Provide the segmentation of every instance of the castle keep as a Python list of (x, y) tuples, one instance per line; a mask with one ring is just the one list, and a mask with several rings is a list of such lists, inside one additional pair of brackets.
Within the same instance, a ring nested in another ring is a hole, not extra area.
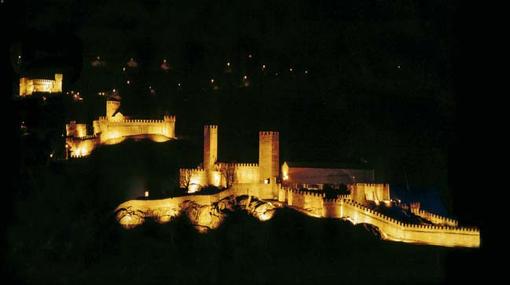
[(277, 196), (276, 187), (277, 179), (279, 176), (279, 132), (259, 132), (259, 163), (226, 163), (217, 161), (218, 155), (218, 126), (214, 125), (205, 125), (204, 130), (203, 161), (202, 166), (192, 169), (180, 169), (180, 187), (188, 189), (188, 193), (194, 193), (207, 186), (224, 187), (250, 187), (258, 189), (263, 197), (270, 199)]

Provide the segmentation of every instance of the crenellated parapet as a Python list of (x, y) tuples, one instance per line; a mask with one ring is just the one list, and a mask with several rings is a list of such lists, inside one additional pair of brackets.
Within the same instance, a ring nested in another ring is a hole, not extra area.
[(162, 120), (158, 119), (131, 119), (122, 115), (119, 111), (120, 105), (119, 101), (108, 100), (106, 103), (106, 116), (99, 116), (98, 119), (93, 121), (93, 135), (87, 135), (87, 124), (77, 124), (74, 120), (67, 124), (66, 123), (67, 149), (72, 152), (67, 157), (82, 157), (87, 155), (98, 145), (107, 145), (116, 144), (121, 142), (128, 138), (141, 139), (139, 138), (149, 139), (155, 142), (165, 142), (172, 139), (176, 139), (175, 132), (175, 124), (176, 116), (165, 115)]
[(420, 204), (418, 203), (412, 203), (410, 206), (410, 211), (414, 214), (431, 222), (434, 224), (439, 225), (446, 225), (454, 227), (458, 227), (458, 221), (455, 219), (450, 218), (442, 216), (420, 209)]
[(480, 230), (474, 227), (463, 227), (444, 225), (438, 225), (416, 224), (406, 223), (387, 216), (381, 213), (367, 207), (353, 200), (344, 200), (342, 211), (342, 216), (354, 223), (367, 223), (376, 226), (381, 232), (383, 239), (398, 241), (446, 246), (453, 246), (476, 247), (480, 247)]
[(261, 136), (266, 136), (279, 137), (279, 132), (277, 131), (260, 131), (259, 134)]
[(359, 202), (363, 203), (367, 201), (390, 201), (390, 189), (389, 184), (385, 183), (355, 183), (349, 186), (353, 199)]

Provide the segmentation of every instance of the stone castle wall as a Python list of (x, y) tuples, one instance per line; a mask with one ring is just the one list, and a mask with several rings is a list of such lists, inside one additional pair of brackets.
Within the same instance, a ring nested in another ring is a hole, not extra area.
[(62, 92), (62, 85), (63, 75), (57, 73), (54, 80), (42, 79), (30, 79), (26, 77), (20, 78), (19, 89), (19, 96), (27, 96), (31, 95), (35, 92), (52, 93), (58, 93)]

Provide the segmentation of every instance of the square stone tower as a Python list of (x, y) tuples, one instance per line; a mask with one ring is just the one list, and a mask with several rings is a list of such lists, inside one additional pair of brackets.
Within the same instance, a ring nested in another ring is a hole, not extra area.
[(218, 126), (214, 125), (204, 125), (204, 147), (203, 156), (204, 154), (203, 163), (203, 168), (206, 170), (213, 170), (215, 165), (217, 161), (218, 145)]
[(55, 80), (53, 85), (52, 88), (51, 92), (56, 93), (62, 92), (62, 86), (63, 78), (63, 74), (57, 73), (56, 73), (54, 77), (55, 77)]
[(119, 101), (109, 100), (107, 101), (106, 102), (106, 116), (107, 120), (113, 119), (112, 118), (115, 113), (120, 107), (120, 103)]
[(279, 176), (279, 171), (280, 167), (279, 162), (279, 132), (267, 131), (260, 131), (259, 134), (259, 163), (260, 179), (264, 182), (268, 177), (271, 181), (275, 178)]

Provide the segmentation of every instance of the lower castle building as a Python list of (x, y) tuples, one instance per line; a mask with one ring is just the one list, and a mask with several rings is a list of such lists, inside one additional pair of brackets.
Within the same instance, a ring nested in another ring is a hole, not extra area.
[(93, 121), (93, 133), (88, 135), (87, 124), (79, 124), (74, 121), (66, 124), (66, 158), (88, 156), (97, 146), (107, 144), (116, 144), (128, 138), (147, 138), (157, 142), (163, 142), (176, 138), (175, 133), (175, 124), (176, 120), (175, 116), (164, 116), (162, 120), (152, 120), (132, 119), (122, 114), (119, 109), (120, 105), (120, 101), (106, 101), (106, 116), (100, 116), (98, 119)]

